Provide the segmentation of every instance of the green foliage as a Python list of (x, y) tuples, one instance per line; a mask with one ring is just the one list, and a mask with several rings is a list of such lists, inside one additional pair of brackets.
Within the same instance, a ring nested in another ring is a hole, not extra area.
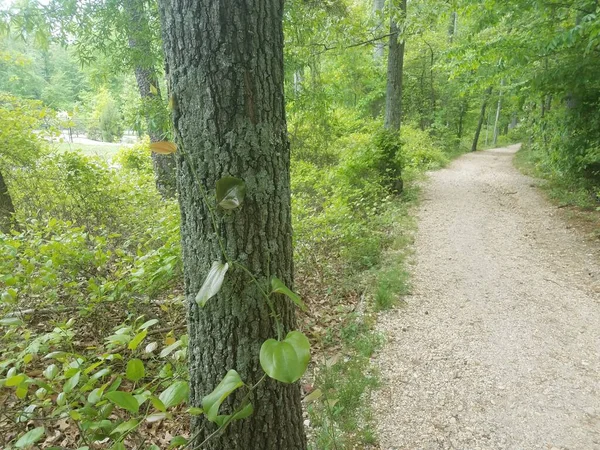
[(153, 174), (153, 171), (149, 138), (147, 136), (132, 146), (128, 147), (122, 147), (114, 157), (113, 162), (119, 165), (124, 169), (139, 172), (142, 174), (149, 175)]
[(120, 139), (123, 134), (123, 120), (118, 103), (106, 88), (102, 88), (91, 100), (88, 106), (90, 108), (89, 123), (87, 130), (87, 134), (90, 139), (100, 140), (107, 142), (114, 142)]

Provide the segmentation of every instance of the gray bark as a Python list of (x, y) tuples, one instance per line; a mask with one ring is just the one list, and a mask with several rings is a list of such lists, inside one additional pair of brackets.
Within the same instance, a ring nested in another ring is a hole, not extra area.
[(449, 31), (448, 29), (449, 39), (450, 43), (452, 43), (457, 32), (458, 13), (456, 12), (452, 12), (450, 18)]
[[(399, 39), (399, 28), (395, 19), (392, 14), (390, 21), (390, 32), (387, 73), (386, 98), (386, 102), (384, 126), (389, 131), (396, 132), (400, 130), (402, 118), (402, 99), (403, 73), (405, 42), (403, 38)], [(400, 8), (405, 17), (407, 7), (407, 0), (400, 0)]]
[[(497, 144), (497, 140), (499, 132), (499, 126), (498, 128), (500, 118), (502, 99), (502, 90), (500, 90), (498, 100), (496, 114), (494, 125), (493, 144), (494, 148)], [(501, 85), (504, 85), (504, 81), (502, 81)]]
[(0, 231), (5, 232), (9, 232), (13, 223), (13, 216), (15, 211), (13, 202), (9, 192), (3, 176), (0, 171)]
[(490, 86), (485, 93), (484, 101), (483, 101), (479, 119), (474, 138), (472, 146), (471, 151), (476, 151), (482, 126), (485, 118), (485, 114), (489, 98), (492, 92), (492, 88)]
[[(135, 75), (139, 93), (142, 100), (153, 100), (160, 101), (161, 97), (158, 80), (151, 56), (151, 48), (147, 40), (148, 32), (148, 20), (143, 8), (143, 3), (139, 0), (125, 0), (123, 6), (130, 20), (129, 46), (135, 54)], [(176, 193), (176, 165), (174, 156), (152, 153), (152, 159), (156, 185), (158, 190), (164, 198), (173, 198)], [(154, 124), (151, 115), (147, 112), (145, 117), (149, 136), (151, 142), (158, 142), (165, 139), (164, 131)], [(152, 86), (156, 89), (153, 93)]]
[[(274, 321), (258, 289), (244, 272), (235, 266), (228, 271), (222, 290), (201, 309), (194, 300), (213, 261), (224, 260), (218, 242), (220, 238), (230, 259), (242, 263), (262, 282), (275, 274), (291, 287), (293, 279), (289, 172), (290, 156), (285, 117), (283, 87), (283, 0), (216, 0), (208, 2), (191, 0), (159, 0), (168, 83), (175, 102), (173, 117), (176, 140), (180, 150), (177, 154), (179, 199), (182, 218), (181, 228), (185, 287), (188, 309), (190, 399), (191, 405), (200, 406), (202, 398), (213, 390), (229, 369), (236, 369), (247, 384), (256, 383), (263, 374), (258, 359), (260, 346), (265, 340), (276, 336)], [(268, 379), (253, 394), (254, 413), (249, 418), (235, 422), (222, 434), (218, 434), (202, 448), (236, 450), (304, 450), (306, 446), (298, 384), (285, 384)], [(195, 180), (199, 180), (213, 203), (216, 181), (227, 175), (243, 179), (247, 187), (246, 199), (240, 208), (227, 212), (215, 206), (218, 231), (214, 231), (207, 207)], [(277, 298), (276, 307), (286, 332), (295, 327), (294, 306), (284, 298)], [(200, 415), (192, 420), (192, 434), (200, 433), (196, 445), (216, 429)], [(244, 394), (238, 393), (222, 407), (222, 413), (229, 413)]]
[[(385, 2), (385, 0), (373, 0), (373, 12), (376, 19), (375, 34), (381, 31), (383, 27), (383, 13)], [(382, 62), (384, 57), (385, 47), (384, 42), (380, 40), (375, 43), (374, 56), (376, 62)]]

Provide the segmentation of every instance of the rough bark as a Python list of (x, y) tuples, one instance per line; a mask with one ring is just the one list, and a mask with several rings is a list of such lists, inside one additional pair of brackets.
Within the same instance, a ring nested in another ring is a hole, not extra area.
[(472, 146), (471, 151), (476, 151), (482, 126), (485, 119), (485, 114), (489, 98), (492, 92), (492, 88), (490, 86), (485, 92), (485, 94), (481, 109), (480, 115), (473, 142)]
[[(151, 60), (151, 48), (148, 41), (143, 38), (146, 33), (147, 37), (148, 20), (143, 8), (143, 3), (139, 0), (125, 0), (123, 6), (130, 20), (129, 46), (134, 53), (136, 62), (134, 70), (139, 93), (142, 100), (160, 100), (161, 96), (157, 75)], [(152, 159), (156, 185), (158, 190), (164, 198), (173, 198), (176, 193), (176, 165), (174, 156), (152, 153)], [(155, 125), (150, 114), (146, 113), (146, 121), (150, 142), (158, 142), (164, 139), (164, 131)]]
[[(386, 96), (384, 123), (384, 128), (391, 133), (400, 133), (400, 129), (402, 120), (402, 106), (403, 72), (405, 43), (403, 37), (399, 37), (400, 31), (394, 12), (390, 18), (390, 32), (388, 56)], [(403, 182), (401, 169), (396, 162), (397, 158), (393, 155), (388, 155), (387, 160), (386, 177), (394, 177), (391, 181), (391, 190), (396, 193), (401, 193), (403, 190)], [(407, 9), (407, 0), (400, 0), (400, 9), (404, 19)]]
[(0, 231), (4, 232), (8, 232), (13, 224), (13, 216), (15, 211), (13, 202), (9, 192), (3, 176), (0, 171)]
[[(402, 103), (403, 73), (405, 42), (403, 38), (399, 37), (399, 29), (398, 24), (392, 15), (390, 22), (390, 33), (388, 59), (386, 94), (386, 102), (384, 126), (389, 131), (396, 132), (400, 130), (402, 118)], [(400, 7), (401, 11), (405, 16), (407, 8), (407, 0), (400, 0)]]
[[(247, 384), (256, 383), (263, 375), (258, 358), (260, 346), (265, 340), (276, 336), (273, 319), (258, 289), (244, 272), (235, 266), (228, 271), (222, 290), (201, 309), (194, 300), (213, 261), (223, 261), (218, 239), (222, 241), (229, 258), (244, 265), (262, 282), (275, 274), (291, 287), (293, 279), (290, 204), (289, 153), (283, 97), (283, 37), (282, 26), (283, 0), (217, 0), (206, 2), (191, 0), (159, 0), (167, 75), (175, 106), (173, 116), (176, 139), (181, 151), (177, 153), (179, 199), (182, 218), (181, 226), (185, 287), (188, 308), (190, 403), (199, 407), (202, 398), (213, 390), (229, 369), (236, 369)], [(298, 384), (284, 384), (268, 379), (253, 394), (254, 413), (249, 418), (235, 422), (222, 434), (217, 435), (201, 448), (236, 450), (302, 450), (306, 448)], [(245, 180), (247, 193), (242, 207), (229, 212), (215, 207), (218, 231), (214, 230), (206, 204), (195, 180), (201, 182), (210, 202), (214, 202), (215, 183), (223, 176), (233, 176)], [(277, 299), (276, 306), (286, 331), (295, 327), (294, 309), (290, 301)], [(192, 420), (192, 433), (200, 433), (196, 445), (216, 428), (201, 416)], [(231, 412), (232, 405), (240, 404), (242, 392), (221, 408), (224, 413)]]

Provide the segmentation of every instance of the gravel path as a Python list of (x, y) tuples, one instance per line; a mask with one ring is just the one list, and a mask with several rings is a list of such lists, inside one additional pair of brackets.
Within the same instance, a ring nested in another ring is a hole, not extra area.
[(532, 179), (520, 174), (511, 164), (517, 146), (464, 155), (448, 168), (432, 174), (425, 188), (416, 237), (412, 295), (406, 298), (407, 306), (381, 314), (379, 327), (389, 338), (378, 359), (384, 385), (374, 402), (382, 449), (541, 449), (600, 450), (600, 249), (568, 226), (535, 187)]

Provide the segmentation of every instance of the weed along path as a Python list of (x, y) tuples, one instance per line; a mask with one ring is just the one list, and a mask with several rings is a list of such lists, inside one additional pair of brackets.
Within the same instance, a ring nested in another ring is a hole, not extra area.
[(600, 449), (600, 254), (598, 246), (586, 239), (559, 217), (557, 208), (545, 201), (529, 177), (523, 176), (511, 165), (517, 146), (465, 155), (445, 169), (432, 174), (424, 190), (416, 238), (413, 289), (404, 306), (381, 314), (379, 326), (389, 337), (378, 358), (383, 384), (374, 401), (382, 449), (502, 449), (587, 450)]

